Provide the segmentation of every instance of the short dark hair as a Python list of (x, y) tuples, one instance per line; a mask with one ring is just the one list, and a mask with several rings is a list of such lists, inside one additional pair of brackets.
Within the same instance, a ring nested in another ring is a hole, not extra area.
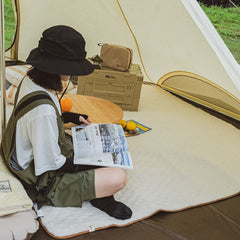
[(60, 92), (63, 90), (62, 82), (60, 76), (60, 75), (48, 73), (35, 68), (31, 68), (27, 73), (27, 77), (28, 75), (32, 80), (33, 82), (42, 87), (46, 89), (48, 89)]

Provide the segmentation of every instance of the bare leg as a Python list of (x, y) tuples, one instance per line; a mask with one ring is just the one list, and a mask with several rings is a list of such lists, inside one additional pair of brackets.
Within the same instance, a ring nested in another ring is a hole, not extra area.
[(126, 174), (122, 169), (116, 168), (97, 168), (99, 169), (95, 169), (95, 188), (96, 198), (100, 198), (108, 196), (110, 196), (121, 190), (125, 186), (127, 182), (127, 178)]

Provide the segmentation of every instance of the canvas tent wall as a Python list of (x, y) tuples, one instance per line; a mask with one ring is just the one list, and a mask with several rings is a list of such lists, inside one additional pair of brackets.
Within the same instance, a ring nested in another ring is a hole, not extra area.
[(140, 0), (130, 0), (126, 1), (120, 0), (51, 0), (16, 0), (18, 21), (17, 40), (12, 49), (12, 57), (24, 62), (30, 50), (37, 46), (38, 40), (43, 30), (53, 25), (63, 24), (72, 26), (81, 32), (86, 37), (88, 57), (99, 53), (98, 43), (113, 43), (130, 47), (134, 50), (133, 63), (139, 63), (144, 71), (145, 80), (157, 83), (168, 90), (204, 105), (234, 118), (240, 120), (240, 67), (196, 1), (190, 0)]

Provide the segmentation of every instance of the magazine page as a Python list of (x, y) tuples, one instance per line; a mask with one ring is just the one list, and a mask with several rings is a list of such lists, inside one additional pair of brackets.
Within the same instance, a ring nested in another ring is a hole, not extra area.
[(77, 164), (87, 165), (106, 166), (111, 166), (125, 168), (132, 168), (132, 161), (131, 156), (128, 149), (127, 141), (123, 130), (121, 126), (116, 124), (93, 124), (89, 125), (83, 125), (77, 126), (72, 128), (72, 132), (74, 151), (74, 163)]

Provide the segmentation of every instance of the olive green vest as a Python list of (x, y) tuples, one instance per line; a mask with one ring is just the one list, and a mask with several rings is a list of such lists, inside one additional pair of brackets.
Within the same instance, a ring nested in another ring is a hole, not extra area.
[[(71, 136), (65, 133), (62, 118), (58, 111), (58, 110), (54, 103), (50, 97), (46, 92), (42, 91), (37, 91), (29, 94), (23, 97), (14, 108), (7, 125), (5, 132), (3, 133), (1, 145), (1, 155), (9, 169), (19, 178), (25, 187), (29, 195), (32, 200), (37, 202), (41, 205), (46, 204), (51, 204), (57, 206), (63, 206), (66, 204), (68, 204), (65, 199), (59, 200), (58, 197), (54, 197), (54, 193), (60, 181), (64, 178), (64, 174), (57, 171), (50, 171), (46, 172), (39, 176), (35, 176), (34, 167), (34, 159), (31, 163), (26, 169), (22, 170), (17, 170), (12, 167), (11, 162), (11, 158), (14, 151), (16, 147), (16, 129), (17, 121), (25, 114), (29, 111), (38, 106), (42, 104), (49, 104), (53, 106), (56, 112), (57, 117), (57, 121), (59, 132), (59, 136), (58, 143), (62, 154), (67, 158), (71, 158), (73, 155), (73, 146)], [(79, 205), (79, 203), (70, 202), (70, 205)], [(20, 85), (15, 98), (15, 103), (18, 96)]]

